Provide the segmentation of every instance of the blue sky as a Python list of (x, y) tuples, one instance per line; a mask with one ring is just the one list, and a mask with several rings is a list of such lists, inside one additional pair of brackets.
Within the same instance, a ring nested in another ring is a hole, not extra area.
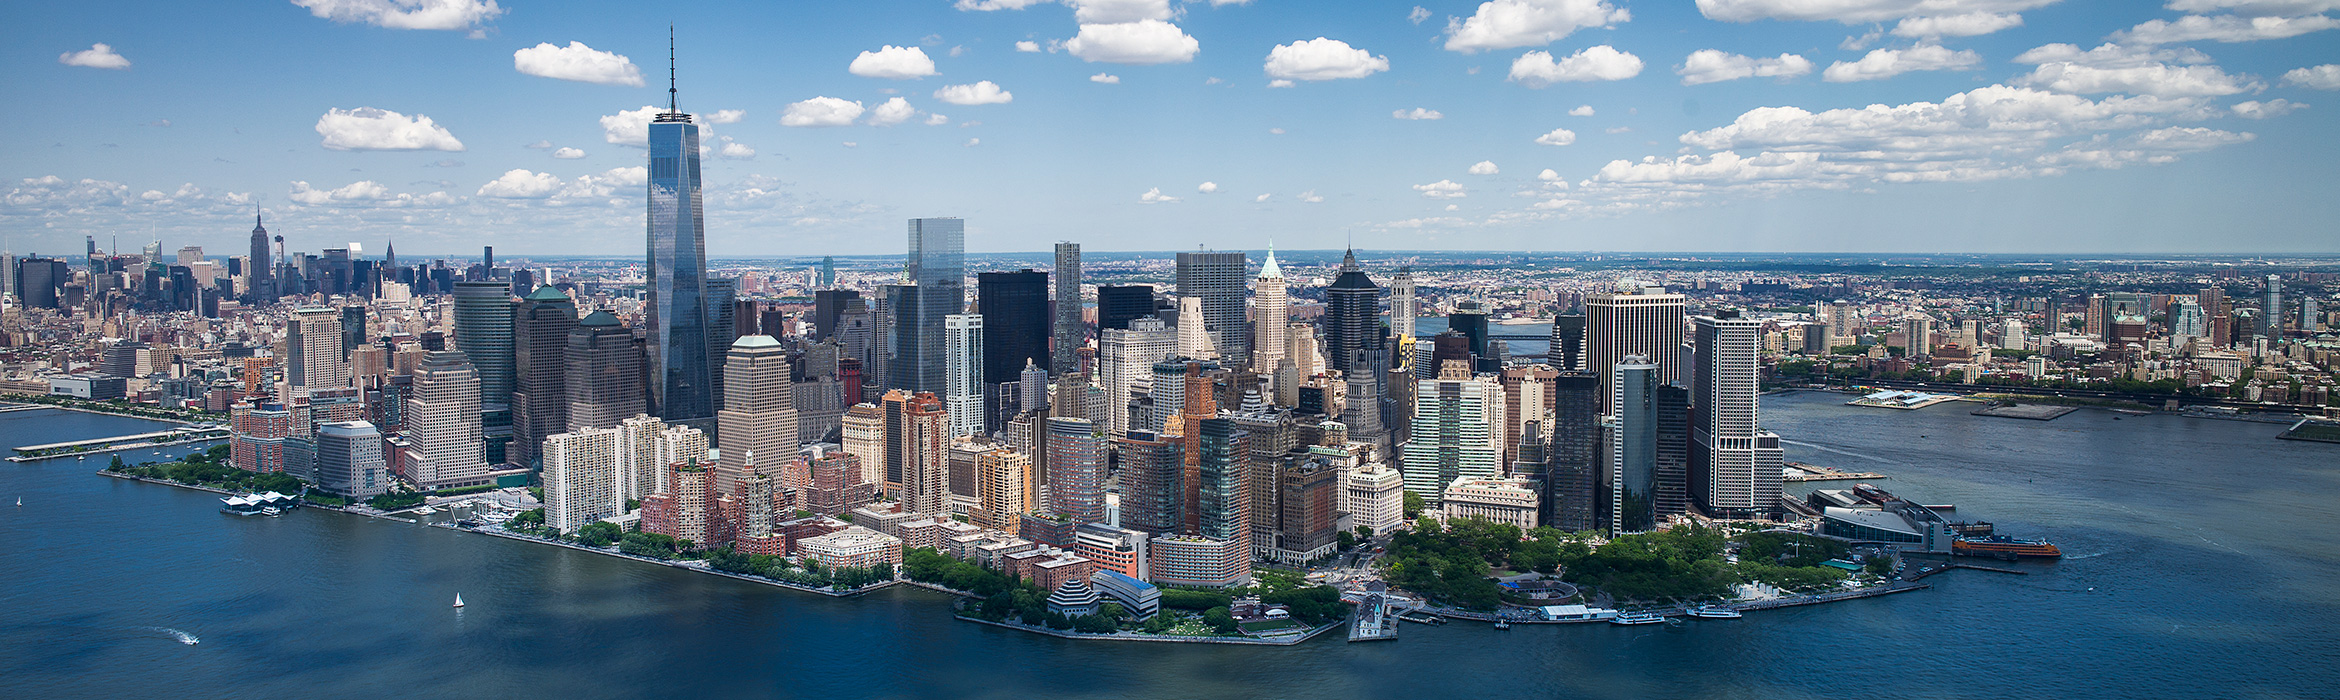
[(236, 4), (157, 2), (10, 3), (0, 10), (7, 91), (32, 106), (0, 117), (0, 225), (13, 252), (77, 252), (83, 235), (236, 250), (258, 205), (295, 249), (396, 240), (408, 254), (471, 252), (486, 243), (513, 254), (640, 254), (644, 152), (626, 127), (664, 99), (666, 24), (681, 38), (681, 104), (707, 124), (708, 242), (715, 257), (899, 253), (909, 216), (965, 216), (971, 251), (1028, 251), (1074, 239), (1095, 250), (1280, 247), (1566, 251), (2335, 252), (2340, 147), (2340, 0), (1745, 0), (1424, 2), (908, 0), (760, 3), (632, 3), (453, 0), (256, 0)]

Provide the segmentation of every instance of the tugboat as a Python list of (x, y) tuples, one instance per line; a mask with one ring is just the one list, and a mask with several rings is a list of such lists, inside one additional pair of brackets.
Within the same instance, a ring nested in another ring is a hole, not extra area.
[(2006, 560), (2021, 558), (2059, 558), (2063, 555), (2058, 547), (2042, 539), (2019, 539), (2003, 535), (1993, 535), (1988, 537), (1970, 538), (1958, 538), (1952, 542), (1952, 553), (1957, 556), (1996, 558)]
[(1689, 609), (1686, 614), (1691, 617), (1705, 619), (1738, 619), (1744, 616), (1739, 611), (1726, 607), (1710, 605)]

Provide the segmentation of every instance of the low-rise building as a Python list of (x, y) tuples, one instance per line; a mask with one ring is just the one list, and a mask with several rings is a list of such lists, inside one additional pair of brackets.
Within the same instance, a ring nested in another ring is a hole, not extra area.
[(1143, 581), (1148, 575), (1146, 545), (1149, 536), (1142, 532), (1093, 523), (1078, 525), (1074, 531), (1073, 551), (1096, 562), (1101, 570), (1113, 571), (1127, 577)]
[(1185, 535), (1155, 537), (1147, 544), (1149, 581), (1159, 585), (1223, 588), (1243, 586), (1250, 583), (1251, 546), (1247, 540), (1221, 540)]
[(1159, 612), (1161, 592), (1159, 588), (1138, 578), (1127, 576), (1113, 570), (1100, 570), (1091, 575), (1089, 580), (1093, 589), (1100, 594), (1117, 602), (1131, 615), (1140, 620), (1149, 619)]
[(899, 568), (902, 560), (903, 542), (898, 538), (860, 526), (852, 526), (836, 532), (808, 538), (795, 543), (797, 554), (808, 561), (818, 562), (823, 566), (831, 568), (869, 568), (883, 562)]
[(1537, 528), (1540, 501), (1535, 482), (1529, 479), (1494, 479), (1463, 477), (1455, 480), (1446, 487), (1442, 511), (1445, 519), (1477, 518), (1518, 527), (1523, 531)]

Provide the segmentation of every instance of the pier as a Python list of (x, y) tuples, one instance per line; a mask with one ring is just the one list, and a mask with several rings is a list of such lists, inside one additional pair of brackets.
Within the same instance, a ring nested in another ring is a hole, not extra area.
[(21, 462), (75, 454), (86, 455), (138, 449), (146, 449), (225, 439), (230, 436), (230, 430), (223, 426), (206, 427), (184, 427), (167, 430), (111, 437), (15, 447), (9, 461)]

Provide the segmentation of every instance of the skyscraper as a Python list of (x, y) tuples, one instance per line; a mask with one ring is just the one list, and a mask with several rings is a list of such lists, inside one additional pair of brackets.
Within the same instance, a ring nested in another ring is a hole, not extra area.
[(544, 519), (547, 526), (564, 533), (573, 533), (590, 523), (622, 514), (625, 502), (619, 491), (618, 470), (622, 431), (605, 428), (592, 428), (570, 433), (548, 435), (543, 442), (543, 467), (540, 478), (545, 502)]
[(350, 372), (339, 351), (341, 340), (339, 319), (334, 308), (308, 307), (295, 310), (288, 325), (287, 348), (291, 355), (287, 363), (287, 382), (297, 387), (338, 387), (350, 385)]
[(1562, 372), (1550, 382), (1554, 398), (1547, 450), (1546, 492), (1543, 501), (1548, 512), (1542, 521), (1563, 531), (1576, 532), (1597, 529), (1606, 517), (1597, 507), (1605, 484), (1600, 477), (1605, 470), (1599, 461), (1601, 437), (1600, 418), (1608, 401), (1598, 393), (1602, 383), (1597, 375), (1587, 372)]
[(944, 316), (964, 313), (964, 221), (954, 218), (909, 219), (905, 276), (911, 284), (888, 287), (893, 321), (891, 330), (893, 353), (887, 379), (891, 387), (939, 394), (946, 390), (946, 369)]
[(373, 425), (363, 421), (330, 422), (320, 426), (316, 441), (315, 477), (320, 488), (355, 500), (369, 498), (386, 492), (388, 485), (382, 433)]
[(898, 431), (895, 425), (889, 425), (889, 441), (898, 440), (902, 464), (899, 500), (913, 513), (945, 513), (948, 505), (948, 472), (944, 457), (949, 444), (948, 416), (941, 400), (930, 393), (921, 392), (900, 403)]
[(1097, 291), (1098, 303), (1098, 327), (1100, 334), (1106, 329), (1127, 329), (1132, 320), (1158, 314), (1152, 285), (1125, 285), (1121, 286), (1100, 286)]
[(1611, 368), (1609, 408), (1605, 423), (1609, 443), (1611, 534), (1646, 532), (1655, 528), (1654, 492), (1656, 479), (1657, 415), (1656, 406), (1657, 378), (1661, 367), (1635, 355), (1626, 357)]
[(1262, 268), (1255, 282), (1255, 300), (1256, 312), (1252, 366), (1256, 372), (1272, 375), (1287, 350), (1286, 331), (1291, 317), (1287, 282), (1277, 262), (1271, 245)]
[(1390, 325), (1392, 334), (1401, 337), (1413, 337), (1417, 334), (1415, 322), (1419, 314), (1419, 309), (1415, 283), (1410, 274), (1410, 266), (1401, 266), (1400, 270), (1390, 280), (1391, 299), (1390, 306)]
[(1129, 419), (1129, 406), (1133, 391), (1142, 386), (1151, 386), (1154, 364), (1177, 354), (1177, 334), (1157, 318), (1134, 319), (1125, 329), (1103, 328), (1099, 332), (1098, 365), (1099, 384), (1107, 401), (1107, 413), (1103, 421), (1113, 435), (1124, 435), (1134, 429), (1157, 431), (1161, 425), (1132, 426)]
[(1344, 255), (1343, 263), (1333, 283), (1326, 291), (1326, 309), (1324, 317), (1324, 338), (1321, 350), (1327, 362), (1327, 368), (1344, 372), (1377, 372), (1378, 367), (1356, 367), (1358, 351), (1367, 351), (1367, 358), (1378, 358), (1382, 349), (1380, 327), (1380, 289), (1359, 266), (1352, 249)]
[(735, 321), (738, 278), (709, 277), (703, 286), (708, 322), (708, 370), (710, 379), (711, 405), (719, 409), (724, 405), (724, 365), (732, 344), (737, 338)]
[(255, 225), (250, 238), (250, 257), (247, 264), (248, 298), (255, 305), (263, 305), (274, 302), (276, 295), (274, 281), (272, 276), (273, 258), (269, 252), (269, 235), (263, 224), (261, 215), (256, 212)]
[(1611, 394), (1614, 366), (1628, 356), (1639, 356), (1660, 367), (1658, 384), (1678, 383), (1681, 373), (1678, 348), (1682, 345), (1685, 296), (1663, 292), (1663, 286), (1634, 286), (1614, 293), (1595, 293), (1586, 296), (1587, 324), (1584, 355), (1585, 367), (1598, 369), (1603, 378), (1602, 396)]
[(430, 490), (486, 483), (488, 470), (482, 426), (479, 373), (463, 351), (435, 351), (428, 354), (416, 372), (413, 391), (401, 407), (406, 427), (401, 433), (408, 445), (404, 459), (405, 477), (419, 489)]
[(985, 272), (978, 275), (977, 308), (983, 323), (981, 381), (993, 385), (1017, 381), (1028, 361), (1043, 367), (1051, 367), (1049, 297), (1047, 274), (1027, 269), (1012, 272)]
[(1586, 371), (1583, 361), (1583, 356), (1587, 317), (1580, 313), (1555, 315), (1552, 335), (1546, 357), (1548, 364), (1561, 371)]
[(573, 432), (588, 428), (613, 428), (623, 421), (648, 411), (647, 390), (642, 381), (644, 374), (642, 349), (634, 343), (633, 333), (608, 311), (596, 311), (581, 320), (569, 331), (565, 344), (564, 410), (564, 431)]
[(985, 362), (986, 328), (987, 317), (979, 314), (952, 314), (944, 316), (945, 376), (943, 399), (944, 407), (949, 413), (949, 436), (954, 437), (978, 435), (985, 433), (985, 397), (988, 384), (982, 375)]
[(670, 65), (670, 103), (667, 111), (654, 116), (648, 128), (647, 245), (645, 323), (649, 336), (649, 371), (653, 410), (669, 421), (695, 421), (712, 417), (714, 408), (709, 342), (711, 309), (707, 305), (705, 239), (698, 128), (690, 115), (679, 111)]
[(1177, 329), (1179, 354), (1188, 358), (1216, 360), (1222, 357), (1220, 349), (1204, 318), (1203, 311), (1205, 300), (1198, 296), (1181, 296), (1179, 300), (1179, 309)]
[(1240, 252), (1179, 252), (1176, 257), (1176, 276), (1177, 292), (1181, 299), (1198, 299), (1202, 313), (1199, 319), (1186, 318), (1183, 312), (1178, 322), (1181, 327), (1199, 321), (1220, 356), (1234, 366), (1247, 366), (1251, 347), (1245, 309), (1245, 279), (1247, 271), (1247, 256)]
[(1078, 370), (1078, 349), (1087, 345), (1087, 325), (1084, 319), (1081, 285), (1082, 274), (1080, 244), (1075, 242), (1060, 242), (1055, 245), (1055, 300), (1053, 330), (1054, 344), (1048, 369), (1055, 374), (1060, 375)]
[(1078, 523), (1105, 523), (1106, 441), (1096, 423), (1085, 419), (1054, 417), (1047, 419), (1045, 444), (1049, 511), (1067, 517)]
[(534, 462), (545, 437), (568, 430), (568, 346), (570, 333), (579, 324), (575, 303), (558, 288), (546, 285), (531, 292), (520, 304), (514, 317), (513, 332), (515, 347), (515, 389), (512, 400), (514, 439), (511, 449), (513, 464), (528, 465)]
[[(814, 292), (815, 301), (812, 322), (813, 329), (808, 339), (815, 341), (826, 340), (837, 334), (840, 321), (849, 301), (861, 299), (859, 292), (852, 290), (830, 289), (821, 289)], [(765, 334), (771, 334), (769, 328)]]
[(754, 334), (735, 341), (726, 358), (726, 403), (717, 416), (716, 440), (721, 449), (714, 482), (720, 493), (731, 494), (752, 474), (775, 475), (797, 456), (799, 422), (792, 395), (792, 370), (787, 353), (774, 337)]
[(466, 280), (454, 282), (455, 330), (454, 347), (467, 355), (479, 375), (481, 407), (488, 458), (492, 463), (506, 462), (511, 455), (508, 446), (512, 436), (512, 396), (515, 388), (514, 305), (506, 283), (489, 280)]
[(2274, 274), (2265, 275), (2262, 309), (2259, 314), (2261, 334), (2270, 339), (2282, 338), (2285, 319), (2281, 276)]
[(1721, 517), (1752, 517), (1778, 508), (1781, 490), (1781, 466), (1784, 458), (1778, 435), (1762, 430), (1758, 419), (1760, 322), (1739, 317), (1735, 311), (1721, 311), (1712, 316), (1696, 316), (1691, 390), (1692, 416), (1688, 491), (1690, 498), (1710, 515)]
[(1419, 382), (1409, 439), (1399, 450), (1406, 489), (1412, 491), (1431, 505), (1440, 504), (1444, 487), (1459, 477), (1496, 478), (1502, 453), (1497, 444), (1505, 424), (1503, 388), (1494, 377), (1475, 377), (1460, 360), (1447, 363), (1437, 379)]

